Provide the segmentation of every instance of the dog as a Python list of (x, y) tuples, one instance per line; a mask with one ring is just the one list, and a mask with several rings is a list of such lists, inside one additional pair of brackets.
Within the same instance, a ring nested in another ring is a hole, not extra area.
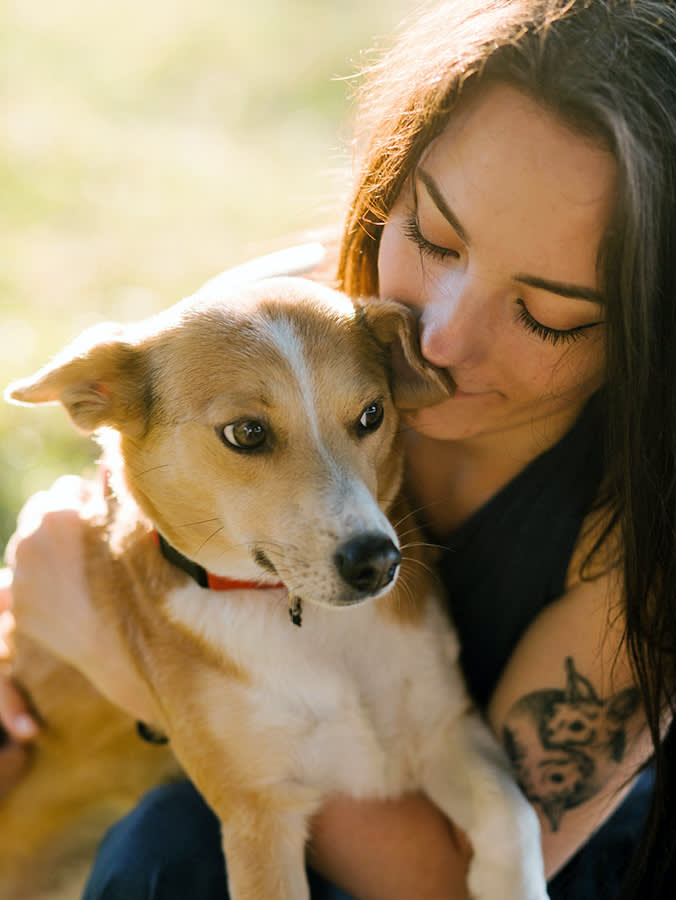
[[(95, 326), (36, 375), (9, 386), (8, 398), (24, 404), (61, 403), (79, 430), (100, 433), (113, 490), (109, 516), (87, 540), (87, 578), (103, 621), (116, 632), (156, 701), (152, 728), (168, 735), (171, 751), (219, 818), (232, 900), (309, 900), (304, 859), (310, 819), (330, 793), (385, 798), (420, 789), (467, 834), (474, 849), (468, 884), (476, 900), (543, 900), (547, 897), (537, 817), (514, 781), (507, 757), (470, 701), (458, 664), (459, 647), (427, 552), (403, 497), (400, 414), (447, 398), (454, 388), (449, 376), (421, 358), (415, 317), (397, 301), (358, 301), (304, 278), (281, 277), (217, 291), (208, 288), (143, 323)], [(65, 742), (75, 714), (68, 694), (58, 722), (46, 713), (45, 740)], [(40, 795), (33, 793), (31, 824), (13, 841), (39, 852)], [(43, 688), (24, 662), (18, 674), (41, 710)], [(14, 810), (0, 816), (0, 855), (13, 828)], [(115, 777), (107, 770), (92, 801), (100, 804)], [(36, 747), (35, 773), (40, 769), (41, 744)]]

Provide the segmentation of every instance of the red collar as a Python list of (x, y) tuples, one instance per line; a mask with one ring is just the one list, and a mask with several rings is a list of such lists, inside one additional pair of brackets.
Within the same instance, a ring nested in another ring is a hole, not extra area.
[(170, 562), (187, 573), (202, 587), (217, 591), (223, 591), (253, 589), (277, 589), (285, 587), (281, 582), (271, 584), (266, 582), (239, 580), (217, 575), (209, 572), (200, 565), (190, 560), (168, 543), (164, 537), (154, 529), (152, 533), (154, 542), (159, 548), (163, 556)]

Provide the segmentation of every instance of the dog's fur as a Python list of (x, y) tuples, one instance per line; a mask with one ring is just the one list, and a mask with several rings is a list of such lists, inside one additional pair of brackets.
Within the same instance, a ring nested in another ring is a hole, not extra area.
[[(90, 530), (86, 556), (91, 595), (108, 627), (119, 631), (130, 658), (156, 698), (155, 725), (169, 735), (173, 752), (220, 819), (232, 900), (301, 900), (308, 897), (304, 861), (309, 819), (330, 793), (385, 797), (420, 788), (468, 834), (474, 848), (469, 887), (479, 900), (543, 900), (546, 896), (537, 820), (514, 782), (503, 754), (469, 701), (458, 667), (458, 648), (419, 536), (400, 496), (401, 470), (397, 411), (437, 402), (453, 390), (448, 378), (419, 357), (416, 323), (406, 308), (392, 301), (354, 304), (341, 294), (302, 279), (280, 278), (237, 287), (226, 296), (204, 292), (139, 325), (95, 328), (34, 377), (11, 386), (10, 397), (24, 403), (62, 402), (77, 427), (88, 432), (105, 428), (115, 493), (109, 520)], [(94, 700), (85, 684), (40, 677), (34, 647), (26, 660), (17, 658), (19, 674), (46, 720), (33, 768), (0, 812), (0, 870), (20, 860), (4, 900), (41, 896), (21, 882), (60, 851), (58, 834), (107, 802), (129, 768), (133, 791), (142, 788), (172, 768), (164, 749), (146, 747), (133, 736), (131, 720)], [(285, 584), (285, 588), (207, 591), (160, 557), (150, 532), (155, 528), (181, 553), (220, 576)], [(300, 629), (289, 620), (289, 600), (303, 609)], [(81, 776), (83, 745), (93, 779)], [(94, 756), (100, 742), (106, 755), (102, 766)], [(79, 720), (84, 693), (92, 707)]]

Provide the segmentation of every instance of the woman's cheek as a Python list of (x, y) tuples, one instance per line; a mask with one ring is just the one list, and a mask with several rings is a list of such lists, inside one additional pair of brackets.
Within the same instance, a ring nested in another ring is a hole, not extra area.
[(379, 292), (381, 297), (394, 298), (413, 306), (421, 305), (420, 287), (421, 273), (420, 256), (402, 232), (403, 222), (398, 217), (389, 219), (383, 229), (380, 245), (378, 259)]

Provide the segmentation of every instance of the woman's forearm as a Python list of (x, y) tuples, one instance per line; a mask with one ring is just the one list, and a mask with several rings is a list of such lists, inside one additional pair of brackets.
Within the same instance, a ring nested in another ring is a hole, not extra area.
[(467, 841), (422, 794), (410, 794), (398, 800), (387, 801), (373, 800), (358, 801), (340, 795), (327, 801), (313, 821), (308, 860), (311, 865), (357, 900), (467, 900), (466, 878), (471, 852)]

